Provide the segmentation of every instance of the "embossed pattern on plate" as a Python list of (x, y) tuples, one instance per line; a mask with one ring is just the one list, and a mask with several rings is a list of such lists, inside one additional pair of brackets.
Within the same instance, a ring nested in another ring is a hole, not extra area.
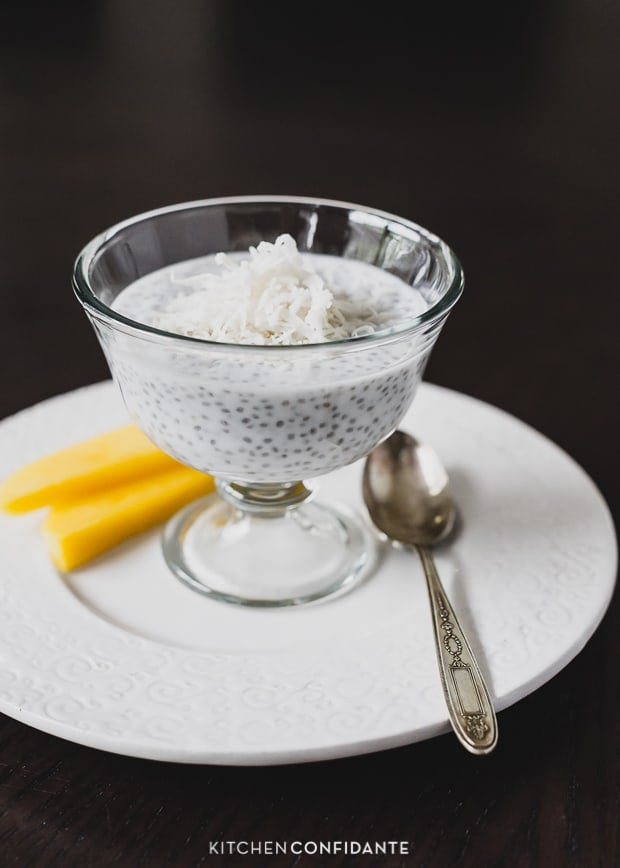
[[(156, 533), (146, 534), (70, 576), (62, 577), (50, 565), (38, 529), (41, 513), (0, 518), (0, 711), (44, 731), (87, 745), (128, 755), (183, 762), (251, 765), (316, 760), (357, 754), (414, 742), (449, 730), (436, 664), (426, 591), (418, 559), (413, 553), (386, 550), (377, 573), (351, 594), (334, 601), (289, 612), (240, 611), (199, 597), (179, 586), (162, 565)], [(543, 685), (580, 651), (606, 611), (615, 582), (616, 548), (614, 529), (604, 501), (587, 475), (558, 447), (513, 417), (467, 396), (424, 383), (402, 427), (433, 444), (448, 468), (463, 518), (462, 528), (451, 544), (436, 551), (437, 568), (485, 673), (498, 711)], [(0, 476), (45, 453), (127, 420), (114, 386), (107, 381), (42, 403), (0, 423)], [(362, 512), (359, 464), (320, 480), (322, 497), (338, 497)]]

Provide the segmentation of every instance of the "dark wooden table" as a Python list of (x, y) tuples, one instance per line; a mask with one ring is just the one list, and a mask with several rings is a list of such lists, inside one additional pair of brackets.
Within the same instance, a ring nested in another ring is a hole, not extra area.
[[(88, 2), (5, 2), (0, 6), (0, 341), (2, 364), (1, 415), (107, 376), (105, 362), (68, 286), (73, 256), (92, 234), (126, 216), (170, 202), (227, 194), (288, 193), (356, 201), (408, 216), (446, 237), (460, 255), (468, 278), (467, 294), (440, 337), (426, 379), (481, 398), (514, 413), (556, 441), (588, 470), (613, 508), (618, 502), (618, 259), (620, 222), (618, 6), (602, 2), (420, 3), (364, 8), (355, 4), (315, 5), (188, 0), (92, 0)], [(620, 606), (617, 597), (585, 650), (550, 683), (500, 715), (501, 741), (495, 754), (482, 760), (467, 756), (451, 735), (376, 755), (308, 765), (270, 768), (189, 767), (107, 755), (42, 733), (0, 717), (0, 864), (22, 866), (372, 865), (395, 866), (618, 866)], [(408, 842), (409, 854), (378, 857), (209, 856), (209, 842), (250, 840), (392, 840)]]

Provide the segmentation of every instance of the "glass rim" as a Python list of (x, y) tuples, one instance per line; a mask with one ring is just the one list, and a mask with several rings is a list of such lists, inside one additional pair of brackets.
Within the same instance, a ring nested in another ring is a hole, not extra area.
[[(350, 202), (319, 197), (266, 195), (247, 195), (199, 199), (168, 205), (140, 213), (114, 224), (97, 235), (82, 248), (74, 263), (72, 275), (72, 286), (77, 299), (90, 316), (126, 333), (157, 340), (174, 341), (186, 348), (244, 352), (292, 352), (325, 350), (329, 348), (351, 349), (392, 342), (418, 330), (423, 326), (437, 322), (446, 316), (461, 296), (464, 286), (463, 270), (452, 248), (436, 235), (412, 221), (389, 212)], [(332, 207), (373, 217), (414, 233), (440, 249), (448, 263), (452, 266), (453, 274), (450, 284), (439, 299), (418, 315), (405, 318), (397, 324), (370, 334), (327, 341), (298, 344), (246, 344), (217, 341), (171, 332), (134, 320), (119, 313), (98, 298), (90, 285), (89, 272), (93, 259), (107, 242), (126, 228), (153, 218), (179, 211), (223, 205), (244, 204), (275, 204), (290, 205), (301, 204)]]

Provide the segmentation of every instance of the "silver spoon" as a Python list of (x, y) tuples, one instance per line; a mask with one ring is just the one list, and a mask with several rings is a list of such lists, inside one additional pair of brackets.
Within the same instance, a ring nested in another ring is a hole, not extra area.
[(493, 750), (497, 742), (497, 723), (491, 699), (474, 655), (441, 583), (429, 547), (446, 537), (454, 526), (455, 508), (448, 490), (448, 477), (436, 453), (404, 432), (397, 431), (369, 454), (365, 464), (363, 478), (363, 497), (374, 524), (391, 539), (417, 549), (423, 565), (432, 609), (435, 641), (442, 685), (452, 727), (462, 744), (473, 754), (486, 754)]

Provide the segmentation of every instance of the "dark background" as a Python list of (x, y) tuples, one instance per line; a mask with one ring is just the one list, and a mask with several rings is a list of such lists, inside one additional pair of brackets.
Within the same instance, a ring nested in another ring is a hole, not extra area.
[[(107, 225), (143, 210), (188, 199), (237, 194), (278, 193), (345, 199), (394, 212), (434, 230), (453, 246), (466, 269), (466, 293), (440, 336), (426, 378), (501, 406), (552, 438), (586, 468), (613, 508), (618, 506), (618, 237), (620, 210), (619, 5), (601, 0), (389, 4), (245, 2), (238, 0), (96, 0), (0, 3), (0, 416), (108, 375), (106, 364), (68, 285), (72, 261), (83, 244)], [(619, 609), (617, 598), (597, 633), (580, 656), (546, 687), (500, 715), (501, 745), (489, 759), (471, 759), (451, 736), (378, 755), (307, 766), (261, 769), (174, 766), (110, 756), (61, 741), (0, 718), (0, 844), (7, 866), (202, 865), (210, 839), (391, 839), (411, 841), (411, 857), (329, 858), (329, 865), (502, 866), (613, 866), (620, 864), (618, 647)], [(293, 864), (290, 857), (272, 862), (245, 857), (238, 864)], [(308, 856), (295, 864), (320, 864)]]

